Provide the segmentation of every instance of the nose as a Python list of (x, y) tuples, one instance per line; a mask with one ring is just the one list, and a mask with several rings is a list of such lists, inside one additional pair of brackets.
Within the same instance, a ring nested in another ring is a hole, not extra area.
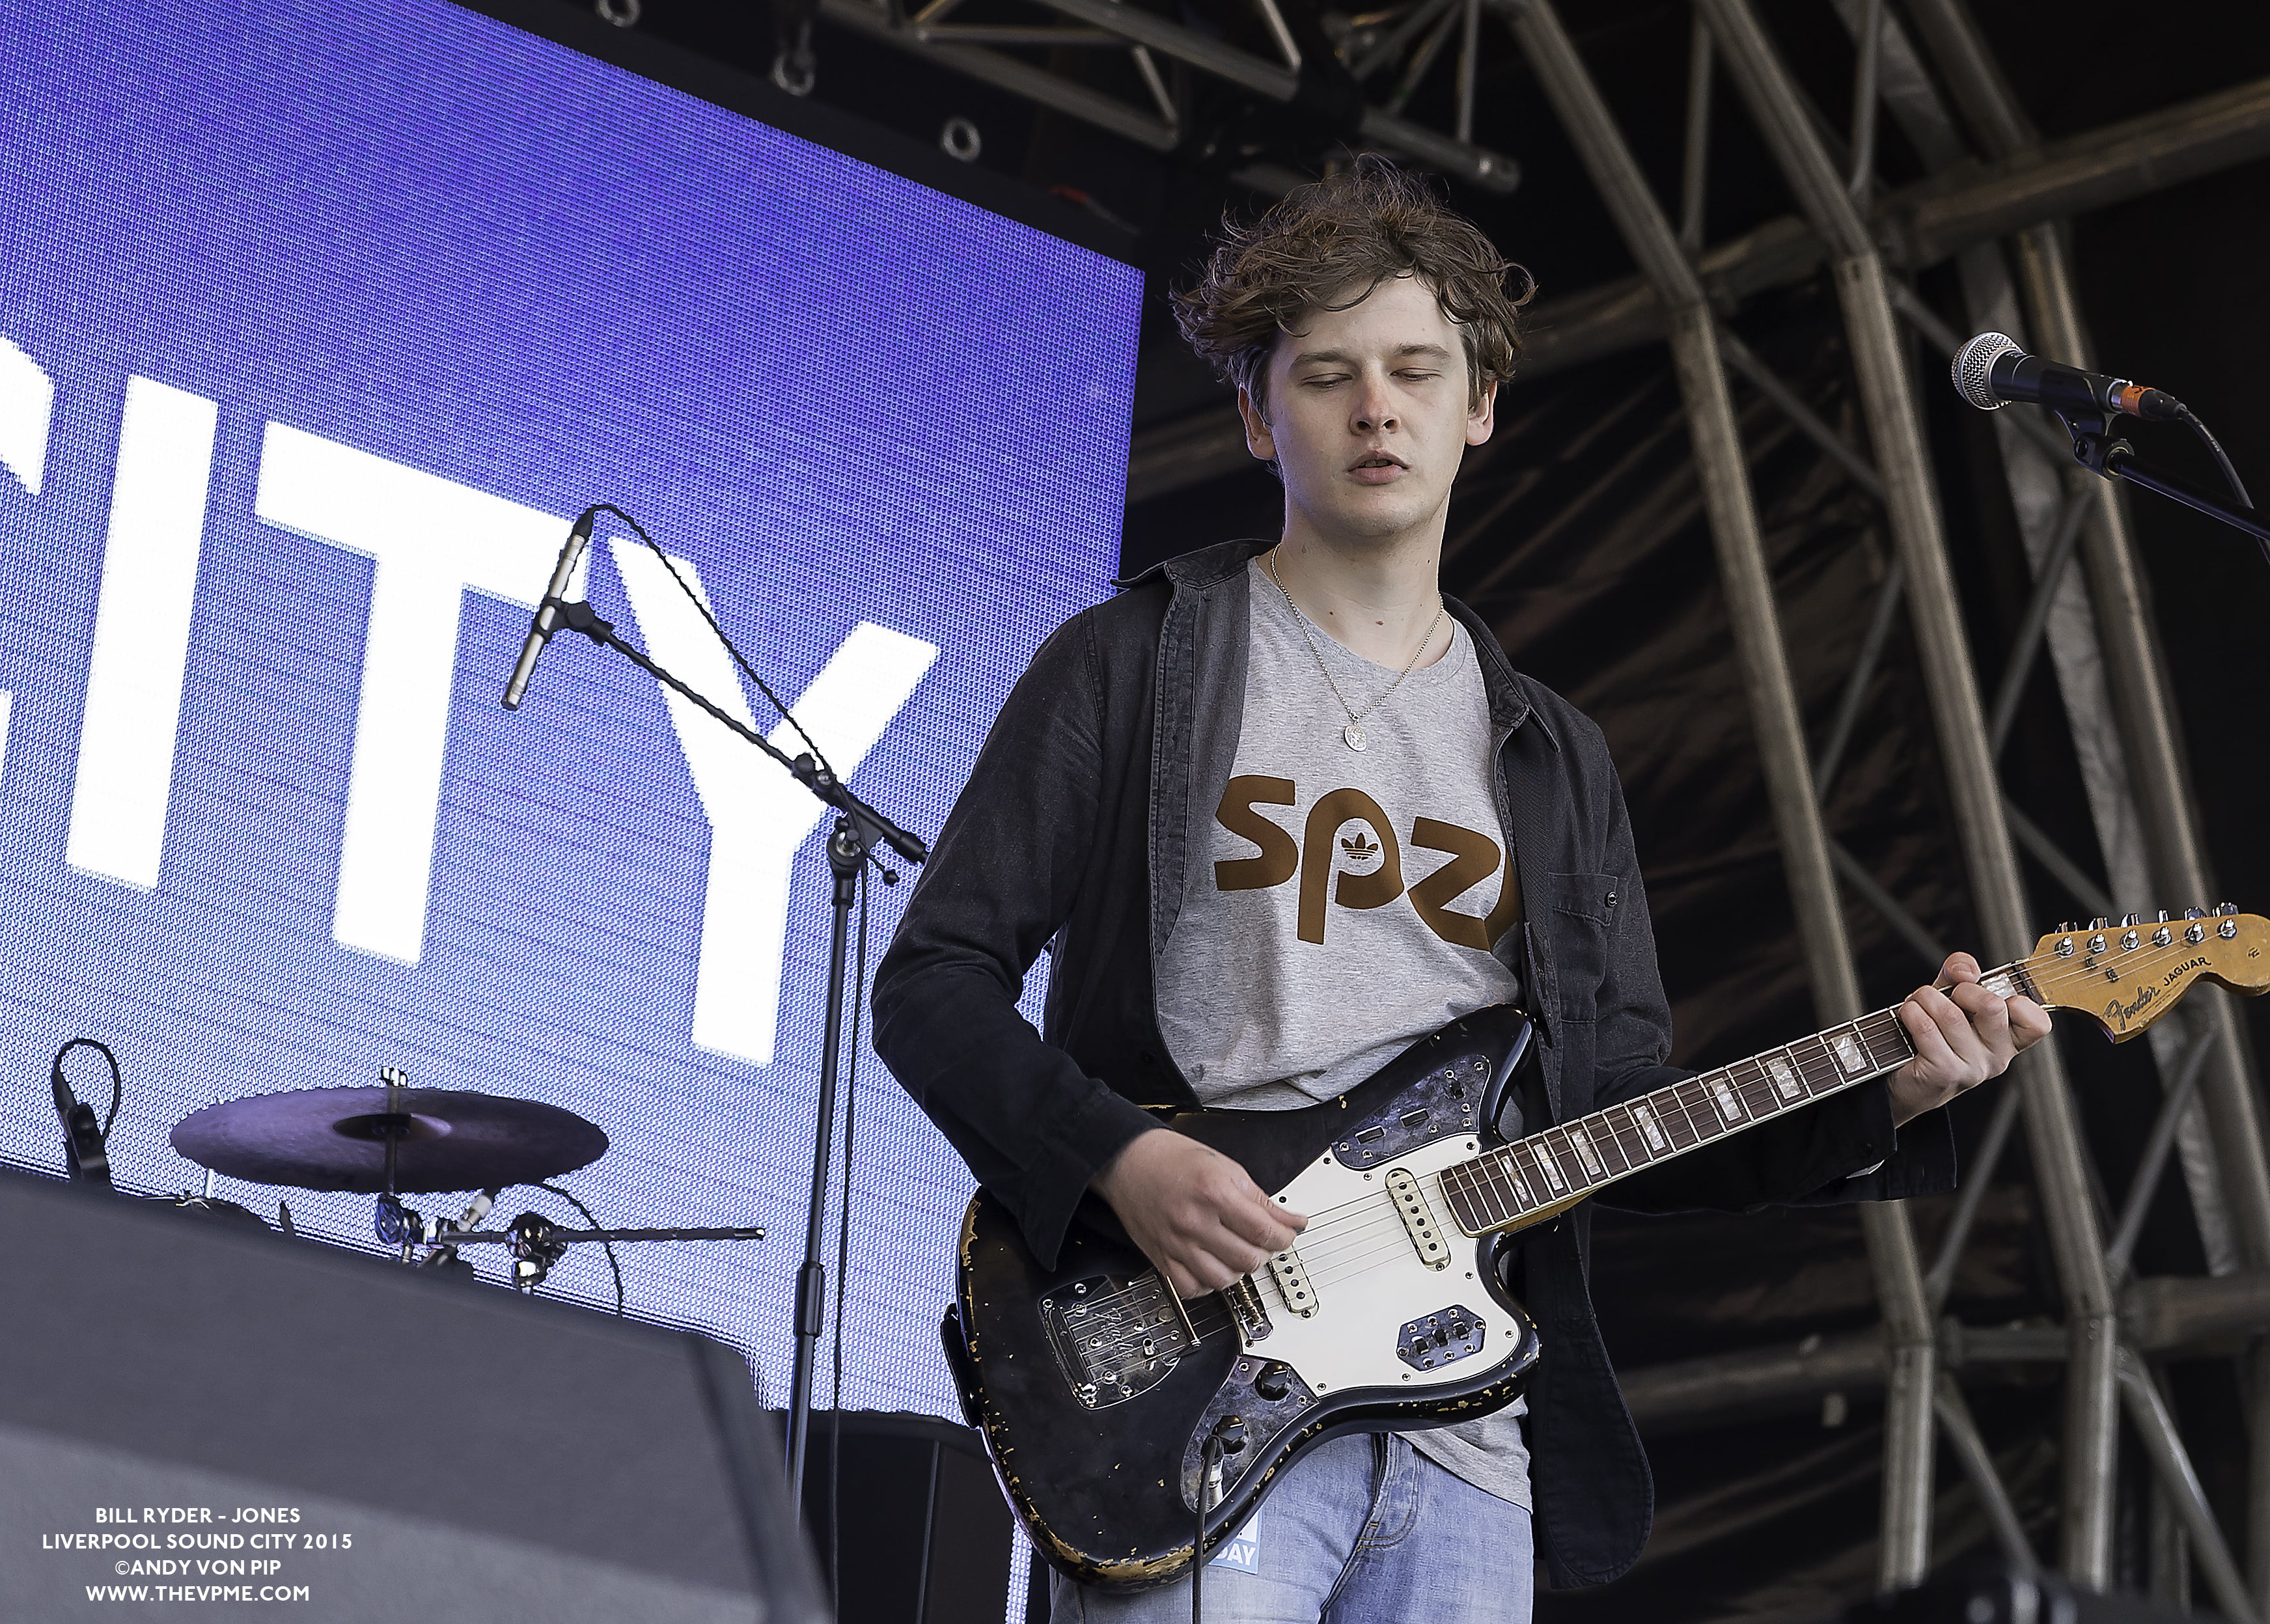
[(1365, 378), (1353, 404), (1352, 426), (1357, 433), (1367, 434), (1391, 429), (1398, 426), (1393, 397), (1382, 379)]

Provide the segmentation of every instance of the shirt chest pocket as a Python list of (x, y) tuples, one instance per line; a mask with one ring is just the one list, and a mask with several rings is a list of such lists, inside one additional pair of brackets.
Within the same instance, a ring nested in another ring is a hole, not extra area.
[(1624, 883), (1619, 875), (1594, 872), (1569, 872), (1547, 874), (1542, 918), (1547, 950), (1553, 959), (1558, 1007), (1564, 1020), (1589, 1022), (1595, 1019), (1598, 992), (1607, 968), (1610, 942), (1622, 904)]

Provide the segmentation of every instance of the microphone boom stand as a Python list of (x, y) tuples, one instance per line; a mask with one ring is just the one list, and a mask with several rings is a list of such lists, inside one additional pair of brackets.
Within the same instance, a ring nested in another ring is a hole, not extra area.
[(2108, 479), (2123, 480), (2156, 493), (2252, 537), (2262, 549), (2266, 562), (2270, 562), (2270, 530), (2256, 518), (2155, 471), (2140, 460), (2129, 441), (2112, 437), (2108, 417), (2058, 412), (2071, 437), (2075, 460), (2081, 465)]
[(847, 978), (848, 927), (861, 866), (872, 860), (889, 885), (899, 877), (874, 856), (873, 848), (881, 843), (909, 863), (919, 864), (928, 856), (927, 846), (858, 797), (807, 753), (792, 758), (627, 641), (584, 601), (568, 603), (549, 596), (544, 604), (557, 608), (556, 627), (580, 632), (593, 642), (614, 651), (763, 752), (838, 813), (826, 849), (833, 880), (830, 951), (812, 1186), (809, 1200), (805, 1257), (797, 1275), (793, 1320), (794, 1357), (786, 1440), (786, 1462), (790, 1504), (800, 1508), (818, 1346), (824, 1326), (827, 1279), (823, 1249)]

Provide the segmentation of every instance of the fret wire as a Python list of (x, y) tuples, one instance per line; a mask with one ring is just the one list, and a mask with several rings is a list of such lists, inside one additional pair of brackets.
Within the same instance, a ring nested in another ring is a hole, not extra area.
[[(1569, 1182), (1570, 1190), (1588, 1187), (1591, 1182), (1582, 1165), (1582, 1161), (1569, 1137), (1565, 1127), (1548, 1131), (1546, 1141), (1548, 1154), (1552, 1155)], [(1556, 1144), (1551, 1136), (1556, 1132), (1561, 1136)]]
[[(1753, 1116), (1770, 1115), (1781, 1109), (1784, 1103), (1763, 1067), (1753, 1057), (1725, 1068), (1738, 1094), (1751, 1109)], [(1744, 1075), (1745, 1067), (1749, 1074)]]
[(1699, 1140), (1714, 1140), (1725, 1133), (1726, 1125), (1710, 1089), (1708, 1078), (1695, 1079), (1676, 1086), (1685, 1094), (1692, 1094), (1685, 1102), (1690, 1119), (1695, 1122)]
[[(1466, 1163), (1458, 1169), (1461, 1176), (1455, 1205), (1460, 1204), (1486, 1227), (1509, 1215), (1502, 1211), (1502, 1205), (1492, 1199), (1491, 1183), (1485, 1169), (1478, 1168), (1474, 1163)], [(1500, 1211), (1494, 1218), (1489, 1210), (1492, 1205), (1499, 1205)], [(1448, 1188), (1448, 1177), (1446, 1174), (1445, 1183)]]
[[(1552, 1126), (1494, 1153), (1445, 1170), (1442, 1176), (1444, 1198), (1461, 1203), (1486, 1228), (1699, 1146), (1786, 1109), (1895, 1069), (1917, 1052), (1894, 1006), (1857, 1019), (1567, 1123)], [(1986, 973), (2023, 980), (2039, 992), (2029, 959)], [(1856, 1074), (1836, 1052), (1840, 1036), (1857, 1046), (1866, 1067)], [(1799, 1091), (1796, 1098), (1784, 1094), (1773, 1067), (1784, 1064)], [(1739, 1116), (1729, 1123), (1722, 1105), (1721, 1089), (1734, 1101)], [(1590, 1172), (1577, 1136), (1602, 1171)]]
[[(1565, 1192), (1565, 1184), (1556, 1189), (1555, 1180), (1547, 1176), (1545, 1161), (1537, 1145), (1525, 1140), (1522, 1148), (1526, 1153), (1528, 1164), (1525, 1169), (1527, 1179), (1540, 1205), (1548, 1203), (1558, 1195)], [(1517, 1159), (1517, 1168), (1521, 1165)]]
[[(1643, 1141), (1632, 1117), (1629, 1105), (1617, 1105), (1599, 1113), (1603, 1120), (1611, 1122), (1611, 1131), (1626, 1171), (1645, 1165), (1648, 1160)], [(1622, 1119), (1621, 1123), (1615, 1123), (1611, 1119), (1620, 1112)]]
[(1800, 1071), (1806, 1080), (1808, 1092), (1815, 1096), (1833, 1090), (1841, 1081), (1842, 1070), (1827, 1044), (1816, 1035), (1799, 1040), (1790, 1047), (1795, 1051), (1799, 1051)]
[(1524, 1212), (1545, 1205), (1548, 1198), (1547, 1192), (1533, 1164), (1524, 1174), (1518, 1146), (1510, 1147), (1503, 1157), (1507, 1198)]
[(1704, 1142), (1708, 1137), (1696, 1123), (1688, 1102), (1685, 1083), (1673, 1084), (1659, 1093), (1678, 1113), (1677, 1121), (1683, 1123), (1688, 1136), (1684, 1148), (1691, 1148)]
[(1522, 1209), (1513, 1198), (1510, 1185), (1493, 1166), (1487, 1178), (1478, 1177), (1475, 1181), (1475, 1205), (1478, 1212), (1491, 1223), (1502, 1222), (1517, 1214)]

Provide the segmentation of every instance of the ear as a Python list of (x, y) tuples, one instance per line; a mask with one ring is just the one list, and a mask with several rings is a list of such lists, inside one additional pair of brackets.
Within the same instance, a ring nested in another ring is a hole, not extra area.
[(1244, 426), (1249, 450), (1257, 460), (1273, 462), (1277, 455), (1272, 434), (1266, 419), (1246, 389), (1241, 389), (1238, 393), (1237, 404)]
[(1491, 381), (1483, 387), (1477, 400), (1470, 410), (1465, 433), (1465, 443), (1474, 446), (1481, 445), (1490, 438), (1494, 431), (1495, 400), (1498, 387), (1497, 381)]

